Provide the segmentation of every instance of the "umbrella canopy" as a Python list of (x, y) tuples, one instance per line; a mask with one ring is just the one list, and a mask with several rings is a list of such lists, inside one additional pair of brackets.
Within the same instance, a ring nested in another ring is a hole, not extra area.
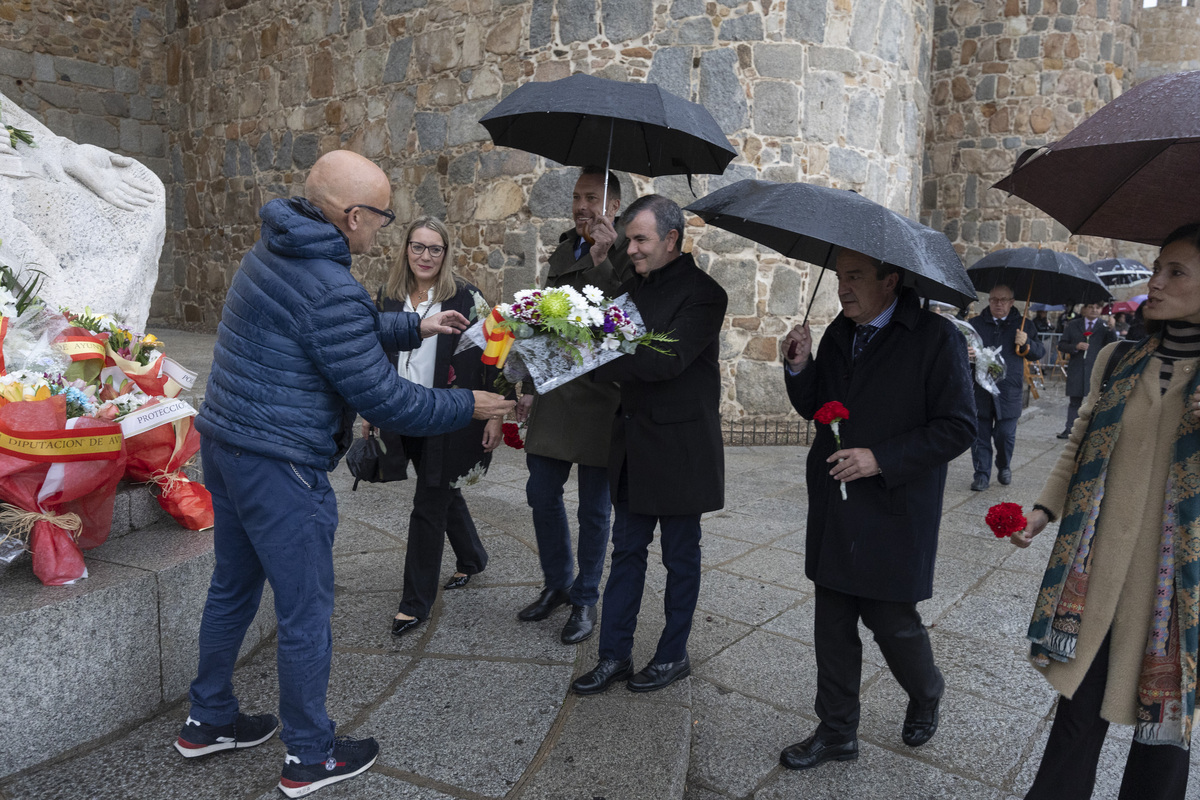
[(993, 186), (1022, 198), (1051, 215), (1075, 234), (1092, 235), (1158, 245), (1177, 227), (1200, 220), (1200, 120), (1200, 70), (1163, 76), (1142, 82), (1107, 104), (1058, 142), (1021, 154), (1012, 173)]
[(1107, 287), (1118, 286), (1136, 283), (1150, 278), (1152, 274), (1149, 268), (1140, 262), (1133, 259), (1119, 258), (1109, 258), (1092, 262), (1088, 265)]
[(1131, 300), (1116, 301), (1112, 306), (1111, 311), (1114, 314), (1122, 313), (1131, 314), (1135, 313), (1141, 302), (1135, 302)]
[(653, 84), (620, 82), (579, 73), (551, 82), (529, 82), (517, 88), (480, 119), (496, 144), (535, 153), (567, 166), (604, 166), (649, 177), (674, 174), (721, 174), (737, 153), (705, 107), (682, 99)]
[(999, 283), (1009, 286), (1018, 300), (1029, 299), (1034, 302), (1053, 304), (1098, 302), (1105, 303), (1112, 299), (1109, 291), (1091, 269), (1076, 256), (1047, 249), (1024, 247), (998, 250), (983, 257), (966, 271), (971, 281), (980, 292), (988, 292)]
[(1065, 311), (1065, 306), (1060, 304), (1029, 303), (1028, 311), (1035, 312), (1041, 311), (1052, 312), (1060, 312)]
[(780, 183), (758, 180), (742, 180), (716, 191), (686, 207), (711, 224), (768, 246), (786, 256), (833, 270), (837, 246), (854, 250), (901, 268), (907, 273), (905, 282), (924, 297), (962, 307), (975, 300), (975, 292), (952, 245), (944, 234), (922, 225), (854, 192), (802, 183)]

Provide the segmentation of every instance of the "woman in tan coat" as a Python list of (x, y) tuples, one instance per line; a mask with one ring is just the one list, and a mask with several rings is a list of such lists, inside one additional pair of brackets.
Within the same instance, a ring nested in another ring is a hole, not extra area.
[(1156, 262), (1144, 307), (1149, 337), (1119, 353), (1111, 370), (1108, 364), (1120, 344), (1109, 345), (1098, 356), (1088, 396), (1058, 462), (1030, 515), (1027, 529), (1013, 536), (1013, 543), (1023, 548), (1053, 520), (1062, 519), (1029, 630), (1034, 664), (1061, 695), (1043, 760), (1026, 800), (1090, 798), (1108, 723), (1136, 725), (1120, 792), (1120, 800), (1184, 799), (1188, 775), (1188, 750), (1195, 713), (1197, 633), (1200, 628), (1200, 393), (1196, 383), (1200, 360), (1200, 224), (1180, 228), (1168, 237)]

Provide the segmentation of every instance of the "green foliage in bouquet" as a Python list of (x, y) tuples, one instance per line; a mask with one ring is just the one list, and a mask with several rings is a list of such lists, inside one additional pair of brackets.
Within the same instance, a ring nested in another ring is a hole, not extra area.
[(7, 132), (11, 147), (15, 148), (18, 142), (23, 143), (31, 147), (36, 147), (32, 133), (26, 130), (20, 129), (8, 124), (4, 124), (3, 128)]
[(0, 285), (14, 296), (16, 303), (17, 316), (23, 315), (27, 309), (41, 303), (38, 292), (45, 279), (45, 273), (35, 269), (30, 269), (26, 271), (32, 274), (26, 281), (22, 281), (9, 265), (0, 265)]

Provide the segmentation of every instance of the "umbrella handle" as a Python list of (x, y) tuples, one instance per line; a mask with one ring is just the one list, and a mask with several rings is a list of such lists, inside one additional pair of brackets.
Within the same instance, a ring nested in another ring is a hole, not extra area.
[(604, 177), (604, 187), (601, 212), (601, 216), (605, 216), (607, 209), (607, 195), (611, 157), (611, 152), (614, 133), (615, 118), (610, 118), (610, 137), (606, 159)]
[(810, 312), (815, 300), (823, 276), (827, 270), (823, 267), (821, 267), (817, 282), (814, 286), (812, 294), (803, 320), (801, 324), (802, 326), (807, 324)]
[[(1021, 325), (1022, 331), (1026, 320), (1032, 295), (1033, 281), (1034, 279), (1031, 277), (1029, 289), (1025, 306), (1023, 310)], [(1023, 357), (1029, 353), (1029, 346), (1026, 344), (1014, 347), (1016, 354)], [(1029, 378), (1028, 367), (1026, 363), (1025, 371), (1026, 377)], [(1035, 398), (1036, 400), (1036, 390), (1034, 390)], [(1032, 387), (1032, 382), (1029, 383)]]

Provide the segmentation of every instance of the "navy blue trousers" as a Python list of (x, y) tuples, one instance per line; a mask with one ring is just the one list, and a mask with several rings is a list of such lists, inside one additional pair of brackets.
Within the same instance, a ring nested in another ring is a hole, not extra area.
[(265, 579), (272, 585), (278, 629), (277, 660), (283, 740), (290, 754), (307, 764), (323, 762), (332, 752), (335, 727), (325, 708), (332, 653), (331, 618), (334, 602), (333, 542), (338, 519), (335, 495), (323, 470), (256, 455), (204, 438), (201, 447), (205, 483), (213, 498), (215, 565), (200, 628), (198, 673), (189, 690), (190, 716), (203, 724), (224, 725), (235, 721), (240, 710), (232, 686), (232, 674), (244, 636), (258, 609)]
[(622, 660), (630, 656), (644, 589), (649, 548), (656, 526), (661, 528), (662, 561), (668, 572), (664, 600), (666, 621), (653, 660), (656, 664), (681, 661), (685, 655), (699, 591), (701, 559), (700, 544), (700, 515), (654, 516), (631, 512), (625, 499), (619, 498), (616, 504), (612, 536), (613, 546), (611, 569), (604, 593), (599, 646), (599, 659)]
[(607, 468), (577, 464), (579, 502), (577, 515), (579, 535), (578, 542), (578, 575), (572, 552), (571, 532), (563, 500), (564, 488), (573, 465), (568, 461), (526, 453), (529, 476), (526, 487), (527, 500), (531, 509), (545, 588), (559, 590), (569, 589), (572, 605), (593, 606), (599, 601), (599, 586), (609, 539), (610, 497)]
[(1019, 418), (998, 419), (991, 415), (977, 417), (976, 437), (971, 447), (971, 451), (975, 475), (987, 478), (991, 472), (993, 445), (995, 445), (995, 464), (998, 469), (1010, 468), (1015, 444), (1015, 436)]

